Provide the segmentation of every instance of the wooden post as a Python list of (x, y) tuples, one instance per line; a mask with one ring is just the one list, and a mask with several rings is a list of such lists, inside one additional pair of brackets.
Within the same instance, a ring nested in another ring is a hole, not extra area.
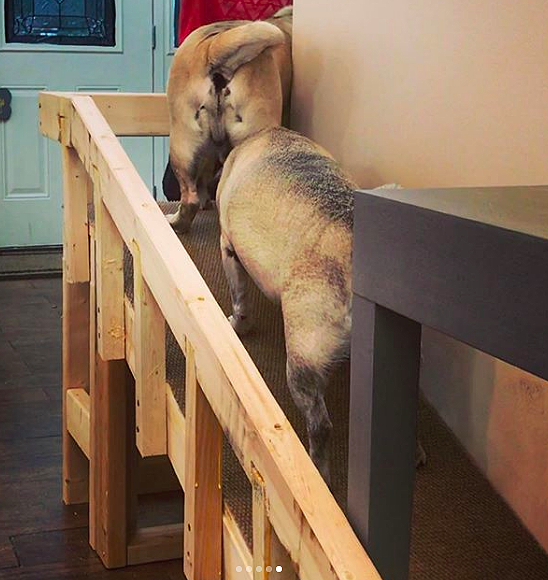
[(253, 535), (253, 580), (268, 580), (272, 571), (271, 556), (272, 529), (268, 516), (268, 508), (264, 480), (257, 470), (253, 467), (252, 474), (252, 488), (253, 492), (252, 507)]
[(136, 444), (142, 456), (165, 455), (167, 451), (167, 424), (165, 358), (165, 323), (161, 310), (142, 275), (140, 251), (135, 241), (132, 248), (134, 271), (134, 334), (136, 405)]
[(353, 318), (349, 450), (348, 506), (349, 519), (383, 580), (408, 580), (412, 506), (415, 471), (416, 417), (418, 395), (421, 325), (355, 294), (353, 304)]
[(74, 149), (63, 146), (64, 218), (63, 295), (63, 398), (63, 501), (67, 504), (82, 503), (88, 501), (88, 461), (68, 431), (66, 402), (68, 389), (76, 388), (89, 388), (89, 363), (87, 354), (89, 349), (89, 260), (87, 206), (89, 179), (83, 166)]
[(129, 403), (131, 403), (129, 373), (125, 360), (104, 361), (97, 353), (95, 385), (94, 392), (91, 402), (91, 456), (90, 460), (93, 495), (90, 502), (90, 520), (94, 519), (94, 542), (96, 551), (107, 568), (121, 567), (127, 565), (128, 521), (131, 512), (128, 508), (128, 488), (130, 483), (128, 473), (131, 462), (128, 457), (128, 426), (131, 422), (128, 416)]
[(64, 212), (63, 233), (63, 255), (65, 262), (65, 272), (67, 283), (89, 282), (90, 278), (89, 245), (89, 238), (87, 205), (92, 189), (91, 181), (75, 149), (62, 145), (63, 177), (64, 194), (63, 199)]
[(221, 477), (222, 442), (222, 430), (197, 380), (193, 347), (187, 341), (186, 356), (186, 430), (185, 447), (187, 467), (186, 474), (184, 517), (184, 572), (187, 580), (214, 580), (222, 578), (222, 500)]
[(96, 314), (97, 336), (97, 350), (103, 360), (119, 360), (125, 357), (124, 295), (123, 264), (123, 241), (113, 220), (103, 203), (98, 178), (94, 182), (94, 199), (96, 246)]
[(90, 289), (89, 312), (89, 345), (88, 360), (90, 371), (90, 383), (89, 387), (90, 397), (90, 466), (89, 489), (89, 542), (91, 547), (95, 549), (96, 544), (94, 508), (95, 488), (94, 479), (91, 475), (91, 454), (93, 451), (93, 442), (95, 430), (91, 409), (91, 405), (95, 395), (95, 369), (97, 352), (96, 345), (96, 287), (95, 232), (95, 228), (90, 225)]

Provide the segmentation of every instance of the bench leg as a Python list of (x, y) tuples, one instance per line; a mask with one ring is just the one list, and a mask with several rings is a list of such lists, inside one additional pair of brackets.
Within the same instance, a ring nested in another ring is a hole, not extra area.
[(353, 325), (351, 373), (348, 509), (350, 522), (384, 580), (404, 580), (408, 578), (412, 507), (415, 467), (416, 427), (421, 329), (420, 324), (355, 295), (353, 306)]

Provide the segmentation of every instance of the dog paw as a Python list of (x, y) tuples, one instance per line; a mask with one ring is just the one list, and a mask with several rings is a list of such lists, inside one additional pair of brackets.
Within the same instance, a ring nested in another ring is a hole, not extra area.
[(235, 331), (239, 336), (243, 336), (251, 330), (252, 326), (252, 322), (249, 317), (245, 317), (230, 315), (228, 319), (231, 325)]
[(176, 224), (178, 217), (179, 214), (176, 212), (177, 213), (167, 214), (165, 216), (169, 224), (173, 226), (175, 224)]
[(188, 232), (190, 228), (191, 223), (186, 220), (182, 219), (180, 213), (175, 213), (171, 214), (166, 214), (166, 219), (173, 229), (177, 234), (184, 234)]

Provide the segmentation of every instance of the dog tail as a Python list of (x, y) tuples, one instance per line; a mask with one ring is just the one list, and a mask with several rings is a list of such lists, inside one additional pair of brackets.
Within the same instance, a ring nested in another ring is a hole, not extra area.
[(267, 48), (281, 44), (285, 41), (285, 35), (278, 27), (266, 22), (257, 21), (242, 25), (218, 34), (212, 41), (209, 48), (210, 75), (220, 74), (227, 82), (231, 80), (236, 70), (241, 66), (252, 60)]

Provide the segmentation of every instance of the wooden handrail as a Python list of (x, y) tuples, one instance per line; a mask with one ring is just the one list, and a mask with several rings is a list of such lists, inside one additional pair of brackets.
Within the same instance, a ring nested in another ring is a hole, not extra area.
[[(268, 502), (268, 518), (273, 529), (287, 551), (302, 580), (334, 579), (341, 580), (381, 580), (375, 568), (246, 350), (236, 335), (185, 249), (171, 228), (94, 100), (86, 95), (41, 93), (41, 127), (45, 134), (75, 149), (91, 179), (105, 210), (129, 249), (139, 248), (141, 276), (182, 349), (188, 340), (193, 350), (198, 384), (250, 480), (260, 474), (262, 490)], [(117, 103), (122, 103), (125, 96), (116, 94)]]

